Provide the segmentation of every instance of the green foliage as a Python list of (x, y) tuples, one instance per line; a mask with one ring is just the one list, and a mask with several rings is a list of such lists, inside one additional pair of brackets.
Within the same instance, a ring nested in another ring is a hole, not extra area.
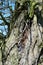
[(34, 14), (34, 7), (36, 3), (37, 5), (37, 2), (31, 0), (30, 3), (30, 12), (29, 16), (31, 19)]
[[(28, 12), (29, 17), (32, 18), (34, 14), (34, 10), (37, 5), (39, 5), (39, 3), (37, 1), (33, 0), (18, 0), (16, 1), (20, 4), (19, 7), (21, 4), (21, 7), (24, 7), (23, 9), (27, 6)], [(25, 7), (24, 6), (27, 2), (27, 5)]]

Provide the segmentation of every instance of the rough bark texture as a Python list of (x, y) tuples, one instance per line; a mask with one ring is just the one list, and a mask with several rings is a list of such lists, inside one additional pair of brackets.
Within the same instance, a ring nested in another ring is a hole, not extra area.
[[(25, 20), (24, 16), (25, 16), (26, 12), (27, 12), (27, 10), (24, 10), (20, 12), (19, 16), (18, 16), (18, 18), (16, 19), (16, 21), (15, 21), (16, 23), (14, 24), (14, 28), (12, 30), (9, 38), (6, 40), (7, 42), (6, 42), (6, 46), (4, 51), (4, 58), (3, 59), (5, 60), (1, 62), (2, 59), (2, 56), (0, 56), (0, 65), (38, 65), (38, 64), (40, 60), (39, 60), (40, 56), (43, 57), (42, 55), (43, 55), (43, 54), (41, 54), (43, 49), (41, 46), (43, 44), (43, 23), (42, 23), (43, 20), (42, 20), (43, 18), (41, 17), (41, 15), (39, 17), (38, 16), (34, 14), (34, 16), (33, 19), (30, 20), (30, 19)], [(43, 65), (43, 61), (40, 64)], [(0, 53), (0, 55), (3, 55)], [(2, 62), (4, 62), (2, 63)], [(40, 0), (41, 1), (41, 0)], [(0, 52), (1, 52), (1, 51)]]

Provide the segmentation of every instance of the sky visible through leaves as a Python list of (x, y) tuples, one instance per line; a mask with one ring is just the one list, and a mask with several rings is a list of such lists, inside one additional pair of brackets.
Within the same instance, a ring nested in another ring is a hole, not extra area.
[[(11, 5), (13, 11), (15, 8), (15, 0), (0, 0), (0, 6), (0, 12), (2, 12), (4, 17), (9, 17), (11, 15), (10, 12), (9, 8), (4, 9), (1, 9), (2, 8), (4, 8), (6, 6), (7, 8), (8, 2), (10, 7)], [(8, 27), (6, 26), (8, 25), (2, 26), (0, 25), (0, 32), (3, 32), (4, 35), (8, 34), (6, 33)], [(4, 22), (3, 21), (3, 20), (0, 19), (0, 24)], [(1, 18), (1, 17), (0, 16), (0, 18)], [(5, 30), (6, 28), (6, 31)]]

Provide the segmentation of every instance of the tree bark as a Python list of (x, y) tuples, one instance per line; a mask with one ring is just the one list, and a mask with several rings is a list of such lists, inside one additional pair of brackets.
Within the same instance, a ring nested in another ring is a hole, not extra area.
[[(40, 14), (40, 16), (36, 15), (39, 13), (35, 14), (34, 15), (32, 19), (27, 19), (25, 20), (26, 17), (24, 16), (28, 16), (25, 14), (27, 14), (27, 10), (22, 10), (19, 14), (16, 20), (15, 21), (14, 28), (12, 30), (10, 35), (8, 39), (4, 40), (6, 41), (6, 44), (4, 52), (3, 52), (5, 56), (4, 59), (4, 64), (2, 65), (9, 65), (7, 64), (12, 65), (38, 65), (39, 61), (38, 63), (40, 55), (40, 54), (42, 51), (42, 47), (41, 46), (43, 43), (43, 22), (42, 24), (43, 19)], [(1, 58), (0, 57), (0, 59), (1, 59)], [(3, 63), (3, 62), (2, 61), (2, 63)], [(42, 61), (42, 63), (43, 63), (43, 62)], [(41, 65), (42, 65), (42, 64), (41, 63)]]

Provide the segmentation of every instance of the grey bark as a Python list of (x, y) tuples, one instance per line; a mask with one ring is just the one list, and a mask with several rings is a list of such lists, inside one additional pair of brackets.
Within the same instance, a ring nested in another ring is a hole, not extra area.
[[(41, 48), (40, 45), (43, 44), (43, 23), (41, 23), (41, 19), (39, 22), (37, 17), (35, 14), (32, 20), (31, 21), (27, 19), (27, 20), (24, 19), (24, 15), (25, 15), (27, 11), (25, 10), (26, 11), (22, 11), (15, 22), (14, 27), (12, 30), (9, 38), (5, 40), (6, 42), (5, 52), (5, 56), (6, 60), (5, 59), (4, 65), (9, 65), (7, 64), (12, 65), (38, 65), (38, 62), (41, 50), (42, 50), (42, 46)], [(2, 61), (1, 63), (2, 57), (1, 59), (2, 56), (0, 58), (0, 65), (2, 65)], [(25, 24), (24, 25), (24, 23), (25, 23)], [(15, 26), (16, 26), (16, 27), (15, 28)], [(19, 33), (19, 34), (18, 35), (18, 33)], [(1, 52), (1, 51), (0, 50), (0, 52)], [(0, 54), (1, 55), (3, 54)]]

